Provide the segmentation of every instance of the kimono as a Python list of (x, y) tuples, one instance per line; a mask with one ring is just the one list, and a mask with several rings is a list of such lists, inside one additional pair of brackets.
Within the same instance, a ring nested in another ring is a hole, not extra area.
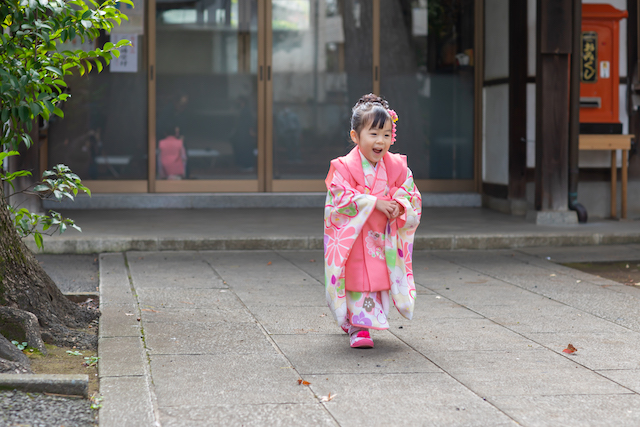
[[(416, 293), (412, 269), (412, 254), (414, 235), (421, 218), (422, 200), (404, 156), (387, 152), (383, 158), (374, 168), (356, 146), (348, 155), (333, 160), (326, 179), (327, 193), (324, 215), (324, 240), (325, 286), (327, 302), (338, 324), (343, 325), (347, 319), (352, 325), (374, 329), (388, 329), (387, 317), (391, 299), (401, 315), (410, 320), (413, 315)], [(374, 207), (378, 198), (396, 201), (404, 207), (404, 212), (400, 217), (390, 220)]]

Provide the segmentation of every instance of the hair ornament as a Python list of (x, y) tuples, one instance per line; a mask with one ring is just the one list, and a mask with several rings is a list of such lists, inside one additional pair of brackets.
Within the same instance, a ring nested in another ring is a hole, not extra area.
[(389, 114), (392, 120), (392, 130), (391, 145), (395, 144), (396, 138), (396, 123), (398, 120), (398, 116), (396, 112), (394, 110), (388, 109)]

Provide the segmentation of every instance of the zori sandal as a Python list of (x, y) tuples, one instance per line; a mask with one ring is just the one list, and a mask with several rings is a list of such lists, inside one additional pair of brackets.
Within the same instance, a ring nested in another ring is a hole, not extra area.
[(374, 346), (373, 340), (371, 339), (370, 334), (368, 330), (360, 330), (358, 331), (353, 331), (350, 335), (350, 344), (351, 348), (363, 348), (361, 349), (373, 348)]

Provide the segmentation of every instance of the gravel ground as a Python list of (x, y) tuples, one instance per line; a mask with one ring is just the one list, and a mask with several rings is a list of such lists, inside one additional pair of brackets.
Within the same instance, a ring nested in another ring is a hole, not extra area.
[[(95, 426), (97, 412), (90, 408), (91, 402), (86, 399), (47, 395), (36, 393), (27, 393), (16, 391), (0, 391), (0, 427), (52, 427)], [(38, 260), (49, 275), (63, 292), (95, 292), (99, 284), (97, 255), (36, 255)]]
[(36, 393), (28, 393), (17, 391), (0, 391), (0, 426), (31, 427), (53, 427), (63, 426), (68, 427), (95, 426), (95, 411), (90, 408), (90, 402), (84, 399), (47, 395)]

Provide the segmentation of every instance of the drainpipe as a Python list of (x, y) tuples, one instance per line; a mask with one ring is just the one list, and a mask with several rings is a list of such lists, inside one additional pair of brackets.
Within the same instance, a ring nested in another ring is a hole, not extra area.
[(579, 170), (578, 160), (579, 148), (579, 130), (580, 74), (581, 31), (582, 11), (582, 0), (573, 0), (573, 45), (571, 57), (570, 84), (570, 102), (569, 151), (569, 178), (568, 205), (569, 209), (576, 211), (580, 223), (587, 223), (588, 214), (584, 206), (577, 202), (578, 192)]

